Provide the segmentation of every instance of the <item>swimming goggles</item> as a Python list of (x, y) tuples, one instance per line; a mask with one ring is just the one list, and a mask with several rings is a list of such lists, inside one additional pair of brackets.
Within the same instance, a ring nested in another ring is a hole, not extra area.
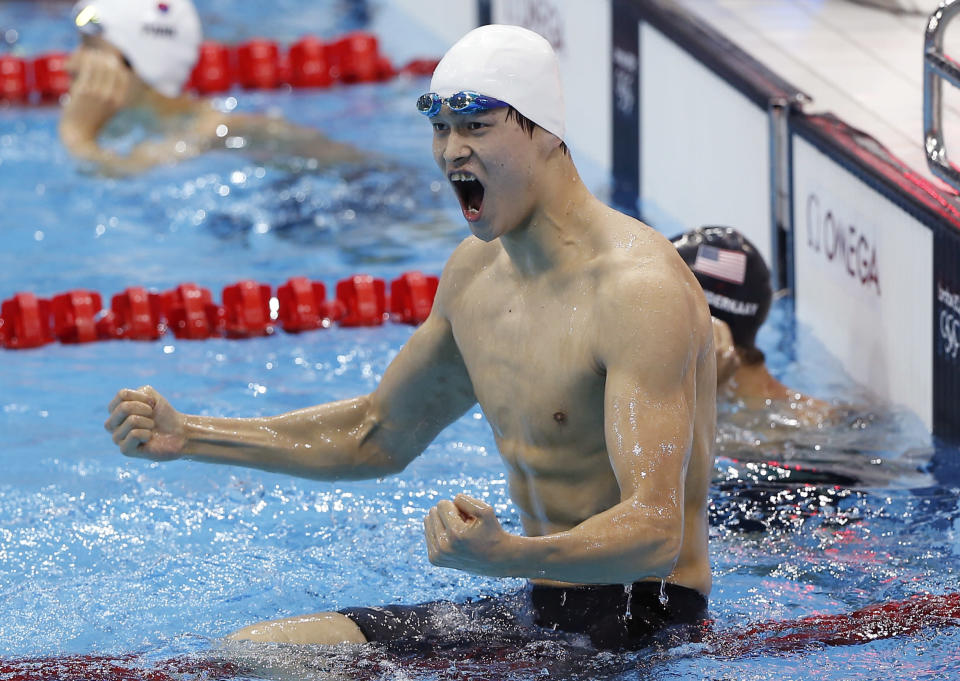
[(462, 91), (443, 99), (436, 93), (427, 93), (420, 96), (417, 101), (417, 108), (420, 113), (430, 117), (436, 116), (445, 103), (452, 112), (466, 114), (510, 106), (506, 102), (473, 92)]
[(102, 34), (103, 30), (98, 9), (95, 4), (89, 4), (77, 11), (74, 21), (77, 28), (80, 33), (85, 35), (98, 36)]

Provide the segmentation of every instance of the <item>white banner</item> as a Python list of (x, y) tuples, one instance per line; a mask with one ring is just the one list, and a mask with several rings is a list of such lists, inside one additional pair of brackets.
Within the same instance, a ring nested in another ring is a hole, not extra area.
[(643, 23), (640, 29), (640, 192), (643, 214), (650, 223), (668, 236), (704, 225), (722, 225), (734, 227), (744, 234), (771, 265), (776, 262), (772, 250), (770, 146), (769, 114), (649, 24)]
[(796, 314), (844, 365), (852, 377), (892, 403), (903, 404), (918, 414), (928, 428), (932, 425), (933, 300), (930, 292), (933, 275), (933, 232), (799, 136), (793, 135), (794, 246)]
[(412, 58), (439, 58), (460, 37), (477, 26), (478, 9), (476, 0), (455, 0), (444, 3), (441, 10), (437, 3), (431, 0), (391, 0), (385, 3), (376, 3), (373, 8), (371, 29), (378, 35), (383, 52), (389, 55), (400, 65)]
[(566, 113), (567, 141), (584, 180), (591, 189), (602, 194), (609, 183), (611, 168), (612, 113), (611, 108), (611, 12), (609, 0), (494, 0), (492, 7), (492, 22), (519, 25), (538, 32), (549, 40), (558, 54), (564, 87)]

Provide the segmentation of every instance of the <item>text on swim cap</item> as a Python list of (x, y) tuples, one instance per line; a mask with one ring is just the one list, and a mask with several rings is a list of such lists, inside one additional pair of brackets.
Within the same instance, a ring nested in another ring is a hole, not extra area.
[(705, 289), (704, 291), (708, 304), (711, 308), (739, 316), (755, 316), (760, 306), (756, 303), (736, 300), (723, 295)]
[(151, 24), (144, 24), (142, 28), (142, 32), (151, 34), (158, 37), (174, 38), (177, 33), (175, 27), (167, 25)]

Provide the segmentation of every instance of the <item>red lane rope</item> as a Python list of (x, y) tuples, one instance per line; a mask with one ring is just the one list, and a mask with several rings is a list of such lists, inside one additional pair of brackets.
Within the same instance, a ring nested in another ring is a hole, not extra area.
[(138, 666), (134, 654), (113, 657), (92, 655), (72, 655), (55, 657), (17, 659), (6, 661), (0, 660), (0, 681), (178, 681), (196, 676), (213, 681), (235, 678), (243, 672), (234, 664), (184, 659), (173, 659), (164, 661), (153, 667)]
[(325, 283), (296, 276), (277, 288), (276, 298), (270, 285), (247, 279), (227, 286), (222, 291), (222, 303), (215, 302), (209, 290), (192, 283), (185, 283), (165, 292), (149, 291), (142, 287), (130, 287), (112, 297), (109, 309), (104, 309), (100, 293), (82, 289), (75, 289), (46, 299), (29, 292), (20, 292), (0, 304), (0, 346), (10, 349), (36, 348), (57, 341), (64, 343), (82, 343), (103, 340), (157, 340), (169, 330), (176, 338), (200, 340), (213, 337), (244, 338), (271, 335), (278, 327), (289, 333), (325, 328), (334, 323), (344, 326), (378, 326), (387, 320), (414, 325), (424, 322), (430, 312), (438, 284), (438, 277), (410, 270), (390, 282), (389, 291), (385, 281), (368, 275), (354, 275), (336, 283), (334, 299), (327, 300)]
[[(811, 646), (846, 646), (913, 634), (930, 627), (960, 626), (960, 592), (940, 595), (920, 595), (903, 600), (871, 605), (850, 613), (811, 616), (798, 619), (757, 623), (742, 630), (707, 631), (704, 638), (707, 648), (705, 654), (725, 658), (734, 658), (749, 654), (774, 655), (798, 651)], [(231, 663), (180, 658), (169, 659), (148, 667), (138, 666), (136, 655), (113, 656), (71, 655), (38, 658), (0, 659), (0, 681), (174, 681), (186, 674), (197, 674), (212, 681), (234, 678), (245, 674), (241, 667)]]
[(780, 654), (796, 651), (816, 645), (827, 646), (847, 646), (912, 634), (931, 627), (960, 626), (960, 592), (942, 595), (924, 594), (904, 600), (871, 605), (850, 613), (815, 615), (794, 620), (761, 622), (739, 631), (708, 632), (704, 640), (716, 655), (735, 657), (750, 654)]
[[(400, 75), (431, 75), (439, 60), (430, 58), (414, 59), (398, 69), (380, 52), (377, 36), (357, 30), (326, 42), (312, 36), (302, 38), (285, 49), (277, 42), (259, 38), (234, 46), (206, 40), (200, 48), (197, 62), (186, 87), (203, 95), (225, 92), (236, 86), (248, 89), (273, 89), (285, 85), (297, 88), (324, 88), (339, 83), (347, 84), (385, 81)], [(65, 67), (69, 55), (64, 52), (54, 51), (27, 58), (9, 54), (0, 56), (0, 100), (19, 104), (53, 102), (70, 90), (70, 76)]]

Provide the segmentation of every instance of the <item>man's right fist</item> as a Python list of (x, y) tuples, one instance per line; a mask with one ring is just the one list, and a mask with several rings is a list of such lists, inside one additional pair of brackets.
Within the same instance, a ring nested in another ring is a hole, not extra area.
[(144, 386), (138, 389), (121, 389), (108, 406), (110, 415), (104, 425), (124, 455), (159, 461), (174, 460), (182, 455), (185, 441), (182, 415), (172, 408), (168, 402), (150, 386)]

